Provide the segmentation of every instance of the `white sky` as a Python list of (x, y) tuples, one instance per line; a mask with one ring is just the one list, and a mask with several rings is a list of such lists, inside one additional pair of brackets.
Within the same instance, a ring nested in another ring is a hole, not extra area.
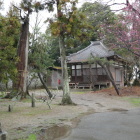
[[(4, 10), (2, 11), (0, 11), (0, 13), (5, 14), (6, 14), (7, 10), (8, 11), (10, 4), (11, 3), (18, 4), (22, 1), (20, 0), (3, 0), (4, 4)], [(46, 20), (46, 17), (50, 17), (50, 13), (48, 16), (46, 14), (48, 13), (44, 11), (45, 12), (41, 11), (43, 12), (40, 12), (39, 18), (42, 22), (42, 24), (40, 25), (42, 28), (42, 32), (46, 31), (45, 30), (45, 24), (43, 24), (43, 21)], [(126, 1), (127, 0), (101, 0), (99, 1), (104, 3), (112, 1), (111, 2), (110, 4), (113, 3), (122, 3)], [(31, 19), (30, 22), (31, 20), (30, 26), (30, 31), (32, 27), (31, 26), (34, 26), (35, 19), (35, 15), (37, 14), (33, 13), (35, 14), (32, 14), (30, 18)], [(78, 6), (80, 7), (84, 2), (93, 2), (96, 0), (79, 0)], [(111, 8), (116, 10), (117, 9), (121, 9), (120, 5), (111, 6), (113, 7)]]
[[(20, 0), (3, 0), (4, 4), (4, 8), (6, 12), (8, 8), (10, 4), (10, 3), (14, 3), (18, 4), (22, 1)], [(112, 2), (117, 3), (122, 3), (126, 1), (127, 0), (99, 0), (97, 1), (105, 2), (109, 2), (114, 3)], [(81, 5), (85, 2), (93, 2), (97, 0), (78, 0), (79, 2), (78, 1), (79, 5)], [(120, 6), (115, 6), (116, 8), (115, 9), (119, 7)]]

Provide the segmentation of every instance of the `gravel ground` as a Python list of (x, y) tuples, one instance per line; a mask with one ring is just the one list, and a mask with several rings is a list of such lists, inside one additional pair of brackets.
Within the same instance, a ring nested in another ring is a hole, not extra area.
[[(118, 96), (110, 96), (110, 94), (100, 93), (101, 92), (96, 93), (96, 92), (85, 91), (79, 90), (81, 91), (73, 91), (71, 95), (72, 99), (77, 105), (75, 106), (62, 106), (58, 104), (61, 102), (62, 96), (62, 91), (53, 91), (56, 95), (55, 99), (51, 102), (51, 108), (53, 109), (49, 109), (48, 105), (39, 98), (46, 98), (46, 95), (44, 90), (33, 90), (29, 92), (34, 94), (37, 100), (36, 103), (36, 107), (32, 108), (31, 105), (31, 101), (29, 100), (19, 102), (15, 101), (5, 100), (1, 99), (0, 102), (0, 121), (2, 125), (2, 129), (7, 132), (8, 132), (8, 138), (9, 140), (20, 139), (25, 137), (32, 133), (39, 131), (43, 128), (46, 128), (52, 125), (57, 124), (66, 124), (73, 127), (73, 119), (87, 113), (113, 111), (129, 110), (135, 108), (137, 108), (136, 107), (129, 103), (129, 102)], [(8, 112), (8, 106), (10, 105), (13, 107), (12, 112)]]

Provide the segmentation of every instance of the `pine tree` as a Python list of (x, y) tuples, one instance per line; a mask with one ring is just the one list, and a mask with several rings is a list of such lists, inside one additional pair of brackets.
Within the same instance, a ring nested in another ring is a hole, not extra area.
[(89, 29), (89, 26), (83, 22), (85, 17), (83, 14), (78, 14), (76, 6), (77, 0), (58, 0), (56, 1), (57, 7), (57, 15), (55, 20), (50, 19), (51, 26), (51, 30), (53, 35), (58, 37), (59, 39), (59, 43), (61, 62), (62, 71), (63, 83), (63, 97), (61, 103), (62, 104), (71, 104), (73, 103), (70, 96), (69, 83), (67, 67), (67, 63), (66, 50), (67, 48), (72, 47), (74, 46), (74, 42), (75, 40), (79, 40), (81, 41), (86, 40), (87, 37), (89, 37), (87, 30), (88, 27)]

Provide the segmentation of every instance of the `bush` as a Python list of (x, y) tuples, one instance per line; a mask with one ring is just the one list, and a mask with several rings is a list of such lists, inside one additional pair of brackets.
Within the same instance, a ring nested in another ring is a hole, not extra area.
[(0, 98), (2, 98), (7, 94), (5, 92), (1, 92), (0, 90)]
[(140, 86), (140, 81), (137, 79), (135, 79), (132, 85), (135, 86)]

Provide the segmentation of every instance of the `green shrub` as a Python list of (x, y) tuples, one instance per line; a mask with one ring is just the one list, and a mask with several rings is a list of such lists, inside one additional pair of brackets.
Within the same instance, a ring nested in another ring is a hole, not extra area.
[(6, 95), (5, 92), (0, 92), (0, 98), (2, 98)]

